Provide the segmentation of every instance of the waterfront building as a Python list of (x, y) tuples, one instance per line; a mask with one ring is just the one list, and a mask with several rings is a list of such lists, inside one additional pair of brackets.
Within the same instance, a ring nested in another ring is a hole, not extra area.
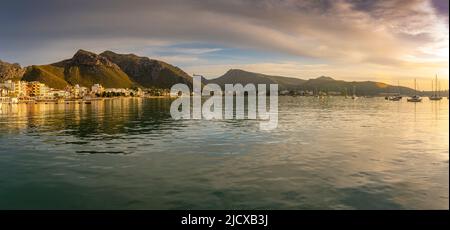
[(123, 96), (129, 96), (130, 94), (130, 93), (129, 89), (119, 88), (109, 88), (105, 89), (105, 92), (110, 93), (120, 93), (125, 95)]
[(14, 95), (18, 97), (24, 97), (28, 96), (27, 93), (27, 82), (23, 81), (16, 81), (18, 82), (14, 82)]
[(75, 98), (79, 98), (80, 96), (80, 91), (81, 93), (80, 87), (77, 83), (75, 86), (71, 87), (70, 92), (71, 96)]
[(134, 93), (134, 95), (140, 97), (144, 96), (144, 92), (141, 88), (137, 88), (137, 89)]
[(69, 88), (70, 90), (70, 95), (74, 98), (81, 98), (88, 94), (88, 89), (85, 87), (80, 86), (77, 84), (74, 86)]
[(46, 97), (49, 90), (48, 86), (47, 86), (43, 83), (41, 83), (37, 81), (32, 81), (34, 82), (28, 82), (27, 87), (27, 91), (26, 96), (35, 97)]
[(91, 93), (94, 94), (101, 94), (105, 91), (104, 87), (100, 84), (94, 84), (91, 88)]
[(16, 81), (8, 80), (0, 84), (0, 88), (1, 87), (8, 90), (8, 95), (10, 96), (23, 97), (27, 96), (27, 82), (21, 81)]
[(10, 91), (14, 91), (14, 84), (11, 80), (7, 80), (7, 81), (0, 83), (0, 88), (4, 88), (9, 90)]
[(86, 87), (81, 86), (77, 84), (73, 86), (66, 86), (64, 90), (56, 89), (51, 88), (44, 84), (38, 81), (27, 82), (23, 81), (14, 81), (8, 80), (0, 84), (0, 97), (14, 97), (20, 100), (45, 100), (64, 99), (62, 98), (70, 99), (68, 98), (76, 99), (83, 98), (87, 96), (91, 96), (95, 94), (112, 93), (117, 94), (114, 96), (137, 96), (139, 97), (144, 96), (144, 92), (142, 89), (138, 88), (134, 90), (126, 88), (109, 88), (105, 89), (101, 84), (94, 84), (90, 89)]
[(50, 88), (45, 97), (45, 99), (54, 99), (69, 98), (70, 96), (70, 92), (63, 90), (61, 90)]

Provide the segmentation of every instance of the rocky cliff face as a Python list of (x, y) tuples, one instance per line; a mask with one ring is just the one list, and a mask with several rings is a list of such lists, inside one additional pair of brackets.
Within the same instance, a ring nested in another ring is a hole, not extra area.
[(23, 75), (23, 80), (30, 81), (39, 81), (44, 83), (53, 88), (63, 88), (68, 85), (73, 85), (77, 84), (81, 86), (90, 87), (94, 84), (99, 83), (108, 88), (130, 88), (135, 86), (126, 73), (125, 73), (115, 64), (106, 58), (85, 50), (78, 50), (72, 58), (59, 62), (53, 64), (27, 67), (27, 72)]
[(189, 75), (179, 68), (164, 62), (157, 60), (150, 59), (146, 57), (140, 57), (133, 54), (118, 54), (111, 51), (105, 51), (99, 55), (104, 57), (116, 64), (129, 76), (132, 81), (144, 87), (170, 88), (173, 85), (177, 83), (183, 83), (192, 86), (192, 79)]
[(12, 64), (5, 62), (4, 62), (0, 60), (0, 82), (1, 82), (12, 79), (11, 80), (21, 79), (24, 73), (25, 73), (25, 69), (20, 66), (20, 65), (16, 63)]
[(70, 66), (101, 66), (113, 68), (117, 69), (121, 68), (106, 58), (91, 52), (84, 50), (79, 49), (76, 53), (75, 53), (71, 59), (66, 60), (53, 64), (55, 65), (63, 67)]

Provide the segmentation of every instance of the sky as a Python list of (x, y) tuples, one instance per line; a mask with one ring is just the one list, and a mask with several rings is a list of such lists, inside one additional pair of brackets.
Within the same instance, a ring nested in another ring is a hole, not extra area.
[(417, 77), (420, 90), (431, 90), (431, 79), (437, 74), (441, 81), (441, 89), (448, 89), (449, 67), (449, 0), (207, 0), (68, 0), (64, 1), (52, 0), (29, 1), (19, 0), (2, 0), (0, 11), (0, 59), (9, 62), (17, 62), (24, 66), (35, 64), (46, 64), (69, 58), (80, 48), (98, 53), (107, 50), (123, 53), (133, 53), (168, 62), (181, 68), (190, 74), (201, 74), (208, 78), (218, 77), (233, 68), (262, 73), (307, 79), (324, 75), (343, 80), (371, 80), (411, 86)]

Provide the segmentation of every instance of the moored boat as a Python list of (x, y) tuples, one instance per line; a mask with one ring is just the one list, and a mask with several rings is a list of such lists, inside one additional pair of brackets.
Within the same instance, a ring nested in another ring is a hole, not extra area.
[(396, 96), (393, 96), (388, 98), (388, 100), (393, 101), (400, 101), (402, 98), (402, 96), (398, 96), (400, 95)]
[(440, 96), (440, 91), (438, 91), (438, 84), (437, 73), (436, 76), (435, 81), (432, 81), (432, 90), (434, 91), (433, 95), (429, 97), (429, 100), (433, 100), (434, 101), (443, 99), (442, 98), (442, 96)]
[(408, 102), (421, 102), (422, 100), (422, 98), (418, 95), (417, 94), (417, 87), (416, 78), (414, 81), (415, 87), (415, 91), (416, 95), (413, 96), (407, 99)]
[(400, 90), (399, 80), (398, 82), (397, 87), (397, 95), (388, 97), (388, 100), (393, 101), (400, 101), (402, 98)]
[(422, 99), (419, 95), (415, 95), (407, 99), (408, 102), (421, 102), (422, 100)]

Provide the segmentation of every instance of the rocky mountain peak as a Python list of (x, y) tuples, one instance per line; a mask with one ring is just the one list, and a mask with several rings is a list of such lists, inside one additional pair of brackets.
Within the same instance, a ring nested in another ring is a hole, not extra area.
[(5, 62), (4, 62), (0, 60), (0, 82), (12, 79), (20, 79), (23, 75), (25, 71), (25, 69), (20, 66), (20, 65), (16, 63), (12, 64)]
[(95, 54), (95, 53), (80, 49), (75, 54), (71, 60), (71, 64), (76, 65), (93, 65), (95, 66), (102, 65), (110, 67), (118, 68), (119, 67), (105, 57)]
[(161, 61), (151, 59), (147, 57), (141, 57), (134, 54), (120, 54), (110, 51), (106, 51), (100, 54), (100, 56), (104, 57), (116, 64), (136, 82), (145, 87), (152, 87), (169, 88), (176, 83), (185, 83), (191, 86), (192, 78), (186, 73), (177, 67)]

